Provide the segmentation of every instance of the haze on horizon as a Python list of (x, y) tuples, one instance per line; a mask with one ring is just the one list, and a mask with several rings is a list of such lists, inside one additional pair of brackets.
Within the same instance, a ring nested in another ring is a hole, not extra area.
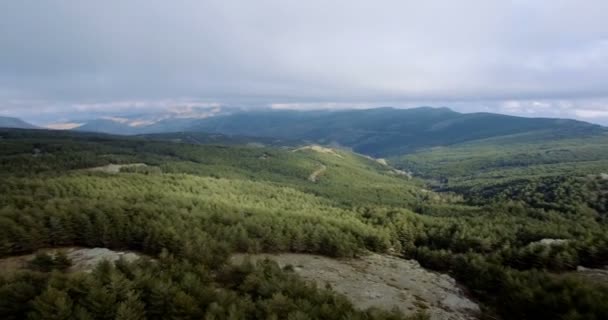
[(25, 0), (0, 2), (0, 115), (16, 116), (37, 123), (96, 114), (138, 110), (145, 111), (181, 106), (231, 106), (303, 109), (389, 106), (405, 108), (423, 105), (444, 106), (463, 112), (484, 111), (526, 116), (573, 118), (606, 125), (608, 118), (608, 2), (603, 0), (505, 1), (352, 1), (200, 1), (114, 0), (95, 2), (50, 0), (44, 2)]

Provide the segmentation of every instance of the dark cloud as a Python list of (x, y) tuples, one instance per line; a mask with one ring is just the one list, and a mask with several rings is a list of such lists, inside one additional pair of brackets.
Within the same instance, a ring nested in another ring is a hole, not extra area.
[(149, 102), (152, 108), (160, 101), (195, 101), (234, 105), (351, 106), (391, 104), (404, 107), (433, 102), (458, 108), (540, 115), (562, 114), (599, 122), (608, 120), (608, 85), (608, 2), (604, 0), (570, 1), (301, 1), (188, 1), (120, 0), (98, 1), (0, 1), (0, 113), (34, 115), (44, 111), (52, 112), (74, 110), (83, 105), (125, 106), (125, 101)]

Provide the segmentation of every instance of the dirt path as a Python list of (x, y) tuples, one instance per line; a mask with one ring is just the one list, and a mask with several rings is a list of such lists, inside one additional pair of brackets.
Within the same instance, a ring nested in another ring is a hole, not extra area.
[(318, 177), (325, 172), (327, 168), (325, 165), (321, 164), (320, 167), (309, 175), (308, 180), (312, 182), (317, 182)]
[[(282, 266), (290, 265), (294, 267), (294, 271), (307, 280), (316, 282), (320, 288), (328, 284), (337, 292), (346, 296), (357, 308), (364, 309), (371, 307), (376, 307), (387, 310), (397, 308), (406, 314), (413, 314), (419, 311), (426, 311), (432, 320), (469, 320), (476, 319), (480, 309), (478, 305), (466, 297), (463, 291), (450, 276), (429, 271), (423, 268), (415, 260), (408, 260), (386, 255), (373, 254), (357, 259), (334, 259), (321, 256), (302, 254), (280, 254), (276, 255), (261, 254), (249, 256), (253, 261), (268, 258), (276, 261)], [(243, 260), (247, 255), (240, 254), (232, 257), (232, 261), (236, 263)]]

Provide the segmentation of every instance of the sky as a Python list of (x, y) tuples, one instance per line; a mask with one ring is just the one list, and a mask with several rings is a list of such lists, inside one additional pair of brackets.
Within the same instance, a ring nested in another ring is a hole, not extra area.
[(177, 1), (129, 0), (80, 1), (76, 0), (0, 1), (0, 115), (17, 116), (36, 123), (101, 114), (131, 111), (144, 112), (179, 106), (215, 106), (264, 107), (297, 109), (438, 106), (465, 112), (484, 111), (526, 116), (573, 118), (608, 125), (608, 0), (419, 1), (267, 0), (248, 1), (217, 0), (183, 0)]

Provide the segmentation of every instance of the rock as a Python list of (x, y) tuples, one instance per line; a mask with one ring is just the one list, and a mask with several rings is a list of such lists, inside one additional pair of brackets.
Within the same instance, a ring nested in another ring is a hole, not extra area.
[[(293, 270), (306, 280), (314, 281), (322, 288), (327, 282), (333, 290), (346, 296), (357, 308), (364, 309), (375, 307), (387, 310), (397, 308), (406, 314), (412, 314), (418, 311), (426, 311), (432, 320), (442, 320), (446, 319), (463, 320), (476, 319), (480, 311), (479, 306), (467, 297), (461, 288), (457, 286), (456, 281), (448, 275), (429, 271), (421, 267), (417, 261), (404, 259), (387, 255), (372, 254), (356, 259), (334, 259), (320, 256), (304, 254), (279, 254), (275, 255), (262, 254), (249, 256), (253, 261), (268, 258), (274, 260), (282, 267), (286, 265), (296, 265), (300, 267)], [(236, 255), (231, 258), (234, 263), (242, 262), (246, 255)]]
[(530, 243), (530, 245), (543, 245), (548, 246), (565, 244), (566, 243), (570, 241), (567, 239), (556, 239), (546, 238), (535, 242)]

